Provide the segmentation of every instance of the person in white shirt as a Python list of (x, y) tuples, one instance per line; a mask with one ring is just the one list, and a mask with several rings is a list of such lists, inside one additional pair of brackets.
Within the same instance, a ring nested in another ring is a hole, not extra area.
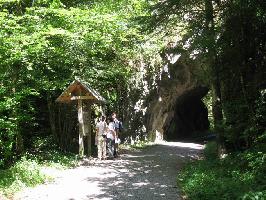
[(100, 121), (96, 124), (96, 137), (98, 141), (98, 157), (100, 160), (103, 159), (105, 160), (106, 158), (106, 136), (108, 129), (107, 124), (105, 120), (106, 119), (105, 116), (102, 116)]
[(115, 125), (112, 118), (111, 119), (110, 117), (108, 126), (107, 139), (107, 149), (108, 157), (113, 158), (114, 158), (114, 149), (116, 134), (115, 129)]

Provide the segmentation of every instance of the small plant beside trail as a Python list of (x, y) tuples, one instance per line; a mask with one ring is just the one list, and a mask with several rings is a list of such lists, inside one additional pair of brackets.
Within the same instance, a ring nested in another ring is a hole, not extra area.
[(154, 143), (148, 141), (144, 141), (138, 140), (140, 141), (137, 141), (132, 144), (126, 144), (128, 143), (120, 144), (119, 146), (120, 152), (133, 151), (144, 149), (149, 146), (152, 145), (154, 145)]

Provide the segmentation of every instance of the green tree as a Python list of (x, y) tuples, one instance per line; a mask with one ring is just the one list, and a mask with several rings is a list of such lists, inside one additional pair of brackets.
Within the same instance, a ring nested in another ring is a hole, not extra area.
[(31, 139), (37, 135), (48, 135), (54, 131), (51, 124), (55, 107), (54, 100), (61, 92), (63, 88), (77, 76), (82, 78), (99, 91), (110, 101), (110, 109), (121, 106), (117, 99), (127, 99), (128, 81), (132, 71), (128, 65), (129, 60), (133, 58), (134, 47), (143, 39), (131, 19), (141, 13), (143, 2), (127, 1), (88, 1), (51, 1), (47, 0), (25, 1), (7, 0), (0, 2), (1, 11), (0, 16), (0, 61), (0, 83), (1, 87), (0, 114), (0, 143), (1, 165), (8, 165), (27, 148), (29, 148)]

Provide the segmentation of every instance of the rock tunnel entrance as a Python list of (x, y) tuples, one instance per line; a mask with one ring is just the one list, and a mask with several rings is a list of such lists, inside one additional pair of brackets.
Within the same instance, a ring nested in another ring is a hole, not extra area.
[(201, 99), (208, 93), (208, 88), (204, 87), (198, 87), (186, 92), (181, 96), (177, 98), (175, 106), (174, 113), (171, 118), (167, 120), (164, 127), (165, 139), (169, 141), (174, 140), (188, 140), (194, 138), (200, 138), (204, 131), (208, 130), (209, 126), (208, 116), (208, 112), (207, 108)]

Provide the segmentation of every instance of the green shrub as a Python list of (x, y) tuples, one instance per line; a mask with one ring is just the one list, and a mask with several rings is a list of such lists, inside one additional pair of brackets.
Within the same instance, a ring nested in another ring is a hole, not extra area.
[(232, 154), (223, 159), (206, 160), (202, 160), (191, 163), (186, 166), (178, 177), (178, 183), (182, 188), (183, 191), (190, 200), (210, 200), (215, 199), (220, 200), (242, 199), (247, 200), (256, 199), (261, 200), (266, 198), (266, 182), (265, 178), (266, 170), (266, 155), (264, 152), (254, 148), (254, 149), (240, 153)]

